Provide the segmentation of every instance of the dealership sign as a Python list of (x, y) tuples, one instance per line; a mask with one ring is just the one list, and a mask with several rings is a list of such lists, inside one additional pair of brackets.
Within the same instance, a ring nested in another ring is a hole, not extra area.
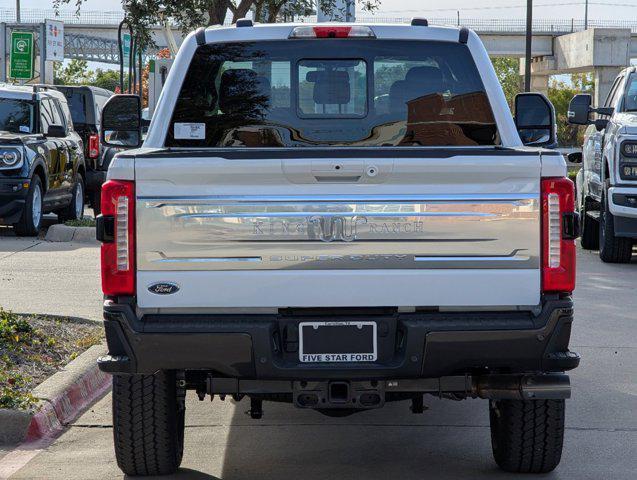
[(10, 70), (9, 77), (22, 80), (32, 80), (34, 71), (34, 36), (33, 32), (17, 31), (11, 31), (11, 38), (10, 61)]
[(46, 45), (46, 61), (64, 61), (64, 25), (62, 21), (52, 20), (45, 20), (45, 27), (46, 35), (45, 33)]

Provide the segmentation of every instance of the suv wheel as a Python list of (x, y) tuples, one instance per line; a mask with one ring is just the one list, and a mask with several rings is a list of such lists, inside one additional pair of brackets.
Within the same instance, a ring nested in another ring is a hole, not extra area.
[(599, 249), (599, 242), (600, 238), (599, 227), (599, 222), (594, 218), (587, 215), (590, 206), (589, 201), (585, 198), (583, 198), (581, 203), (580, 216), (582, 234), (581, 235), (580, 242), (583, 249), (590, 250), (595, 250)]
[(631, 238), (619, 237), (615, 236), (614, 225), (614, 216), (610, 211), (608, 199), (608, 192), (610, 185), (609, 181), (605, 180), (604, 188), (600, 205), (599, 254), (602, 261), (608, 263), (627, 263), (631, 261), (633, 241)]
[(130, 476), (145, 475), (162, 475), (174, 473), (180, 465), (183, 453), (185, 409), (177, 399), (176, 379), (174, 372), (160, 372), (154, 375), (113, 375), (113, 419), (115, 452), (118, 465), (125, 474)]
[(84, 215), (84, 182), (82, 176), (76, 173), (75, 184), (72, 194), (72, 199), (69, 205), (65, 208), (57, 212), (59, 221), (64, 222), (70, 220), (80, 220)]
[(36, 175), (32, 178), (23, 211), (19, 221), (14, 226), (15, 233), (19, 236), (37, 236), (43, 215), (43, 200), (44, 194), (40, 177)]
[(501, 400), (495, 401), (491, 400), (490, 405), (490, 424), (493, 456), (499, 467), (505, 471), (519, 473), (545, 473), (554, 470), (560, 461), (563, 447), (565, 400)]

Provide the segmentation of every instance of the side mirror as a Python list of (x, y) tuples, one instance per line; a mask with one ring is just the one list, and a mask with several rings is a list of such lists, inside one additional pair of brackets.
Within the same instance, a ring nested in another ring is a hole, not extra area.
[(66, 136), (66, 132), (65, 128), (61, 125), (49, 125), (46, 135), (47, 137), (58, 138), (62, 138)]
[(517, 129), (524, 145), (551, 148), (557, 147), (557, 132), (555, 110), (552, 104), (547, 97), (540, 93), (520, 93), (515, 98), (515, 121)]
[(567, 115), (568, 123), (576, 125), (586, 125), (590, 124), (589, 115), (591, 111), (591, 106), (592, 98), (590, 94), (578, 94), (573, 97), (569, 104)]
[(567, 161), (573, 164), (578, 164), (582, 163), (582, 152), (572, 152), (567, 155)]
[(135, 148), (140, 147), (142, 143), (141, 126), (141, 101), (139, 95), (121, 94), (111, 96), (104, 106), (102, 111), (101, 122), (101, 140), (104, 145), (119, 148)]

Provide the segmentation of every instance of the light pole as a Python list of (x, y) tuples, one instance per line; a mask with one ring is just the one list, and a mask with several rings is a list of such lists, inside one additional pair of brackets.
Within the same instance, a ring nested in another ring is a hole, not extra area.
[(584, 26), (585, 31), (588, 27), (588, 9), (589, 1), (587, 0), (585, 0), (585, 9)]
[(20, 0), (16, 0), (16, 23), (20, 23), (21, 22), (20, 13)]
[(524, 92), (529, 92), (531, 88), (531, 66), (532, 44), (532, 0), (527, 0), (526, 27), (526, 40), (525, 63)]

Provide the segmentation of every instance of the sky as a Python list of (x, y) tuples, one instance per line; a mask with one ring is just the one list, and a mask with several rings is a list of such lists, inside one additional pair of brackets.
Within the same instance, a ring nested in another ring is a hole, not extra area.
[[(437, 0), (381, 0), (381, 5), (376, 16), (401, 17), (424, 16), (431, 18), (455, 18), (459, 9), (461, 17), (470, 18), (497, 18), (502, 19), (525, 18), (526, 0), (448, 0), (444, 2)], [(589, 18), (603, 20), (637, 20), (637, 0), (589, 0)], [(534, 0), (534, 17), (548, 19), (552, 18), (583, 19), (584, 13), (584, 0)], [(83, 7), (87, 10), (112, 11), (121, 10), (121, 0), (87, 0)], [(29, 8), (48, 9), (52, 8), (52, 0), (21, 0), (22, 8)], [(0, 0), (0, 8), (15, 8), (15, 0)], [(357, 15), (362, 16), (368, 15), (358, 10)]]

